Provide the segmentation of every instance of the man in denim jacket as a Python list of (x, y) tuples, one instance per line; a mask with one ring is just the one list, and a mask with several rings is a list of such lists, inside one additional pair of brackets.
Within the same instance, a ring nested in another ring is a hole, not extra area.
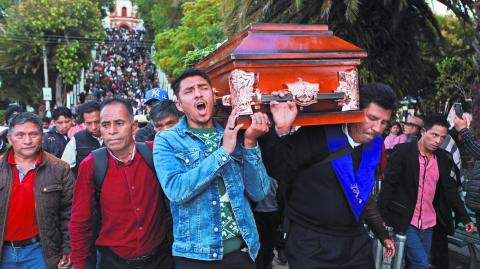
[(213, 114), (215, 98), (208, 76), (203, 71), (196, 69), (188, 69), (183, 72), (172, 85), (177, 98), (176, 107), (185, 114), (175, 127), (157, 134), (154, 144), (154, 162), (159, 181), (171, 203), (171, 209), (174, 225), (174, 234), (173, 253), (176, 268), (237, 268), (242, 269), (255, 268), (254, 262), (259, 248), (259, 239), (249, 201), (261, 201), (269, 191), (270, 184), (256, 139), (268, 131), (270, 122), (264, 113), (256, 113), (251, 116), (252, 123), (242, 136), (237, 136), (243, 124), (235, 125), (236, 111), (232, 112), (224, 130), (219, 123), (212, 118)]

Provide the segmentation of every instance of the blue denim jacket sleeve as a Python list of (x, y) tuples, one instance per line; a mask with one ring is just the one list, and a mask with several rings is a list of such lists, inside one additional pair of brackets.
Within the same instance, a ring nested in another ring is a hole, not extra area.
[(157, 176), (164, 191), (169, 200), (178, 204), (186, 203), (206, 189), (212, 180), (214, 180), (224, 166), (232, 160), (229, 154), (221, 147), (203, 160), (194, 168), (187, 170), (184, 166), (181, 159), (177, 158), (176, 154), (176, 150), (165, 137), (158, 135), (154, 141), (153, 155), (155, 168)]
[(242, 153), (244, 161), (242, 169), (243, 173), (242, 177), (244, 182), (245, 190), (248, 196), (252, 201), (257, 202), (263, 200), (266, 196), (270, 190), (270, 180), (265, 167), (262, 160), (261, 156), (261, 152), (259, 146), (257, 145), (253, 148), (246, 148), (242, 146)]

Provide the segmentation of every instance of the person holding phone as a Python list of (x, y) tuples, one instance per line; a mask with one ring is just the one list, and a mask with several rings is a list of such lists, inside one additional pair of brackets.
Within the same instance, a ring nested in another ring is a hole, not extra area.
[(459, 132), (460, 137), (459, 142), (460, 146), (464, 148), (468, 153), (476, 159), (480, 161), (480, 144), (477, 142), (475, 137), (472, 132), (468, 129), (469, 123), (467, 117), (463, 112), (462, 107), (460, 103), (455, 103), (454, 107), (455, 111), (454, 125), (456, 130)]

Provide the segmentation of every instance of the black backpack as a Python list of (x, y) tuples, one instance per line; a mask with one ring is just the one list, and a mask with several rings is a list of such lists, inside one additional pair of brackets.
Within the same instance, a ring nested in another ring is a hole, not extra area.
[[(105, 147), (101, 147), (92, 151), (93, 158), (94, 162), (94, 167), (93, 176), (95, 191), (95, 196), (97, 203), (96, 213), (95, 211), (93, 215), (94, 221), (97, 226), (95, 230), (98, 236), (100, 225), (101, 227), (101, 218), (99, 204), (101, 191), (104, 180), (108, 167), (108, 152)], [(160, 185), (160, 194), (162, 202), (160, 206), (162, 206), (166, 217), (166, 233), (165, 238), (167, 243), (170, 245), (173, 243), (173, 226), (172, 217), (171, 217), (169, 200), (168, 199), (163, 191), (162, 187)], [(142, 158), (147, 164), (151, 170), (155, 173), (155, 170), (153, 162), (153, 155), (151, 150), (146, 144), (141, 142), (137, 142), (136, 147)]]

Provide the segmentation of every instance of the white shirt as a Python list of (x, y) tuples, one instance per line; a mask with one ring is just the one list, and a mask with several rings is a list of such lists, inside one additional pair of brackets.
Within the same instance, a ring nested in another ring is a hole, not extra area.
[(343, 133), (347, 136), (349, 144), (352, 148), (353, 148), (357, 147), (361, 145), (361, 143), (359, 143), (355, 142), (351, 136), (349, 135), (348, 126), (349, 125), (345, 124), (343, 126), (342, 124), (342, 129)]

